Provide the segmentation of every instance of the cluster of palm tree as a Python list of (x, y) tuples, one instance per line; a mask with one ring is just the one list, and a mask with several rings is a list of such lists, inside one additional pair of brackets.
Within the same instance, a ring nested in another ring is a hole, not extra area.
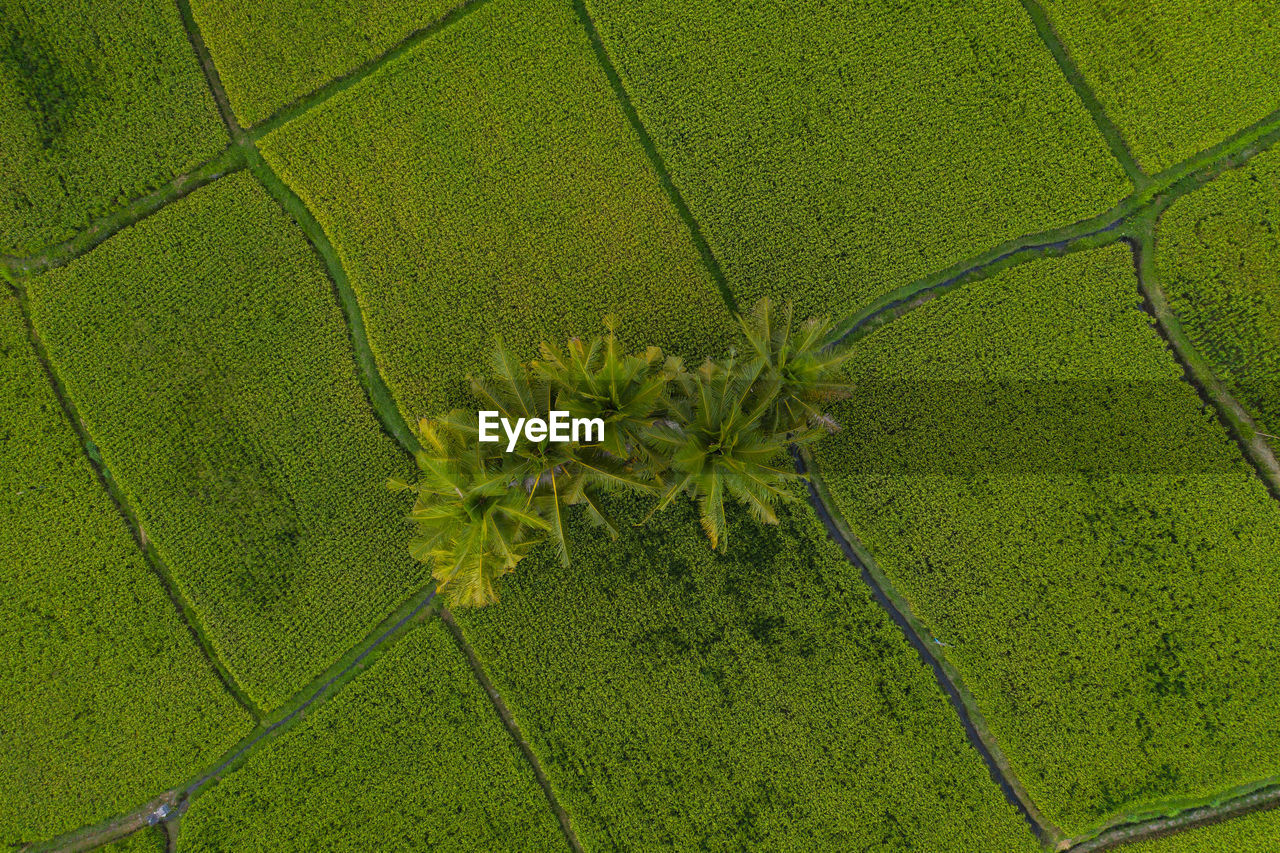
[(390, 481), (391, 488), (417, 493), (410, 517), (418, 529), (409, 546), (414, 557), (431, 565), (440, 591), (451, 606), (482, 606), (498, 600), (498, 580), (541, 542), (550, 542), (566, 565), (572, 560), (565, 516), (575, 506), (613, 538), (623, 529), (601, 499), (606, 493), (629, 492), (652, 496), (658, 512), (684, 493), (694, 499), (713, 549), (727, 547), (726, 501), (737, 501), (762, 523), (777, 523), (776, 505), (792, 498), (787, 483), (798, 476), (785, 462), (786, 445), (810, 442), (837, 428), (822, 406), (849, 393), (838, 372), (846, 355), (824, 345), (833, 325), (824, 318), (793, 325), (791, 305), (778, 309), (767, 298), (739, 320), (745, 346), (688, 371), (681, 360), (654, 347), (628, 354), (618, 343), (612, 318), (605, 318), (606, 334), (590, 340), (570, 339), (564, 349), (543, 343), (539, 358), (524, 364), (498, 344), (490, 378), (471, 378), (471, 389), (483, 406), (510, 420), (548, 417), (552, 410), (568, 411), (573, 418), (599, 418), (605, 422), (603, 441), (520, 441), (510, 453), (502, 443), (480, 442), (476, 413), (455, 410), (442, 418), (420, 421), (419, 482)]

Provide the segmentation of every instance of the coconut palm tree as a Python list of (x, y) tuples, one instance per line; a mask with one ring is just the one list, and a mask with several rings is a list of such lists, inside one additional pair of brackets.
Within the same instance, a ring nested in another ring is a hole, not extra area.
[(417, 496), (409, 517), (417, 526), (417, 534), (410, 542), (411, 556), (430, 565), (438, 588), (450, 606), (482, 606), (498, 601), (497, 578), (513, 569), (542, 538), (537, 533), (550, 527), (530, 505), (530, 496), (522, 490), (512, 489), (502, 461), (489, 445), (464, 442), (457, 432), (425, 419), (418, 426), (422, 447), (415, 455), (421, 474), (416, 484), (391, 479), (390, 489), (415, 491)]
[[(606, 423), (604, 443), (520, 441), (511, 454), (503, 453), (503, 470), (513, 484), (517, 484), (531, 497), (531, 505), (547, 522), (549, 536), (565, 566), (571, 561), (564, 516), (565, 507), (583, 505), (591, 522), (603, 527), (612, 537), (618, 535), (618, 527), (605, 510), (600, 499), (603, 493), (617, 491), (654, 492), (653, 486), (633, 474), (628, 453), (609, 453), (608, 446), (617, 447), (617, 438), (610, 439), (610, 426), (616, 434), (627, 427), (621, 422)], [(552, 382), (512, 356), (499, 341), (493, 357), (493, 376), (488, 379), (476, 377), (471, 380), (472, 391), (482, 402), (512, 422), (519, 418), (549, 419), (554, 392)], [(452, 412), (446, 419), (450, 429), (460, 434), (476, 435), (479, 428), (473, 414)]]
[(707, 361), (697, 372), (677, 378), (678, 393), (668, 397), (672, 421), (655, 425), (647, 438), (669, 464), (669, 481), (654, 511), (664, 509), (680, 492), (687, 492), (698, 504), (702, 524), (714, 548), (725, 549), (728, 537), (725, 502), (730, 498), (744, 505), (759, 522), (777, 523), (775, 504), (792, 499), (786, 485), (800, 475), (779, 466), (786, 447), (786, 435), (766, 429), (763, 422), (776, 407), (777, 381), (764, 376), (760, 360), (741, 362), (732, 357), (722, 362)]
[(664, 413), (666, 391), (669, 383), (685, 370), (679, 357), (664, 357), (661, 348), (652, 345), (642, 352), (629, 355), (624, 353), (616, 338), (614, 317), (605, 317), (607, 335), (585, 342), (579, 338), (570, 338), (564, 351), (544, 342), (541, 346), (542, 359), (531, 363), (531, 370), (555, 389), (557, 407), (570, 413), (571, 417), (600, 418), (606, 425), (601, 449), (617, 459), (631, 460), (633, 473), (641, 479), (653, 478), (655, 461), (644, 439), (649, 429)]
[(848, 396), (850, 391), (848, 382), (840, 378), (840, 369), (850, 354), (850, 350), (838, 351), (824, 343), (835, 326), (828, 318), (811, 318), (793, 329), (793, 309), (789, 300), (779, 309), (766, 297), (758, 302), (753, 311), (738, 317), (748, 348), (743, 369), (758, 370), (760, 377), (776, 387), (776, 397), (764, 420), (765, 429), (796, 434), (813, 430), (835, 431), (839, 426), (823, 411), (823, 405)]

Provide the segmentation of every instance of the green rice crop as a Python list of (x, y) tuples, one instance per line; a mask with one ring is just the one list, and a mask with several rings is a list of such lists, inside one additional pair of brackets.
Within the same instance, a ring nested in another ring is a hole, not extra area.
[[(926, 668), (803, 503), (786, 511), (778, 528), (731, 517), (736, 539), (725, 556), (711, 551), (690, 502), (681, 501), (613, 544), (583, 522), (574, 528), (574, 568), (541, 551), (527, 559), (504, 587), (501, 605), (456, 615), (535, 751), (586, 849), (821, 850), (1034, 851), (1038, 848), (1027, 827), (996, 786)], [(646, 505), (620, 506), (619, 517), (640, 519)]]
[[(1251, 413), (1262, 431), (1280, 436), (1280, 232), (1280, 152), (1267, 152), (1174, 203), (1158, 223), (1156, 260), (1161, 283), (1184, 330), (1229, 390)], [(1272, 446), (1280, 451), (1280, 440), (1270, 439)]]
[(1139, 165), (1153, 175), (1214, 145), (1280, 107), (1280, 7), (1273, 2), (1238, 2), (1223, 0), (1041, 0), (1053, 26), (1110, 119), (1117, 125)]
[(0, 519), (0, 653), (4, 661), (0, 684), (0, 845), (6, 848), (55, 836), (135, 807), (165, 788), (183, 782), (195, 768), (211, 762), (250, 728), (251, 721), (220, 685), (154, 574), (148, 569), (121, 516), (98, 481), (33, 352), (17, 305), (13, 298), (0, 300)]
[(235, 112), (244, 124), (257, 124), (282, 107), (387, 51), (414, 31), (427, 26), (458, 4), (459, 0), (376, 0), (367, 3), (354, 0), (277, 0), (247, 3), (234, 0), (192, 0), (192, 10)]
[(626, 346), (658, 344), (698, 361), (733, 322), (620, 108), (569, 4), (552, 0), (493, 0), (448, 27), (365, 80), (261, 140), (262, 151), (277, 173), (307, 202), (331, 238), (358, 295), (380, 369), (405, 413), (416, 417), (471, 403), (464, 376), (486, 367), (495, 334), (501, 334), (518, 357), (533, 357), (536, 342), (596, 333), (603, 315), (615, 313)]
[(0, 0), (0, 253), (27, 254), (70, 236), (110, 209), (143, 194), (217, 153), (228, 141), (173, 2), (62, 0)]
[(1280, 559), (1280, 510), (1193, 389), (1143, 313), (1128, 249), (1113, 247), (1025, 265), (931, 301), (858, 342), (848, 371), (860, 390), (833, 410), (844, 431), (817, 446), (815, 454), (841, 512), (958, 668), (1033, 801), (1070, 834), (1110, 818), (1187, 798), (1208, 796), (1280, 772), (1280, 708), (1274, 700), (1280, 663), (1280, 605), (1273, 576)]
[(877, 296), (1032, 231), (1064, 225), (1105, 211), (1130, 189), (1122, 170), (1016, 0), (982, 0), (976, 3), (791, 2), (586, 0), (632, 100), (742, 304), (751, 305), (762, 293), (795, 297), (800, 316), (850, 313)]
[(198, 614), (219, 656), (251, 697), (266, 709), (277, 707), (332, 663), (428, 579), (406, 552), (403, 507), (382, 485), (389, 475), (404, 476), (409, 466), (392, 441), (382, 433), (357, 379), (351, 345), (330, 281), (304, 236), (247, 172), (208, 185), (107, 241), (91, 253), (30, 283), (32, 315), (81, 414), (143, 525)]
[(181, 849), (187, 853), (236, 850), (306, 851), (432, 850), (531, 851), (564, 849), (566, 845), (551, 810), (530, 769), (453, 642), (437, 620), (414, 629), (329, 702), (305, 716), (295, 729), (253, 754), (245, 766), (196, 799), (181, 822)]
[(1183, 831), (1170, 837), (1136, 843), (1125, 847), (1125, 853), (1264, 853), (1280, 849), (1280, 810), (1273, 810), (1236, 817), (1222, 823)]

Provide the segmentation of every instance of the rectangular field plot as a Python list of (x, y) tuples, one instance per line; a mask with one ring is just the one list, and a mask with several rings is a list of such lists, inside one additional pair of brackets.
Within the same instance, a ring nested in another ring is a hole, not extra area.
[[(526, 560), (505, 584), (501, 604), (457, 616), (541, 761), (586, 849), (819, 850), (1038, 851), (1029, 829), (992, 780), (929, 672), (803, 503), (784, 513), (781, 527), (761, 526), (741, 512), (730, 513), (733, 538), (727, 557), (712, 553), (690, 503), (682, 500), (614, 544), (584, 524), (574, 529), (574, 565), (567, 569), (544, 550)], [(640, 520), (648, 506), (621, 507), (620, 516)]]
[(368, 332), (382, 372), (406, 415), (417, 417), (472, 402), (464, 384), (468, 372), (486, 369), (494, 335), (501, 335), (520, 357), (533, 357), (536, 342), (596, 333), (605, 314), (617, 315), (624, 344), (672, 348), (696, 363), (731, 327), (732, 321), (616, 100), (567, 2), (494, 0), (453, 24), (369, 78), (263, 139), (263, 154), (286, 182), (309, 204), (337, 248), (366, 315)]
[(181, 849), (190, 853), (238, 850), (305, 851), (436, 850), (463, 851), (535, 851), (568, 849), (553, 813), (529, 766), (509, 736), (455, 644), (437, 620), (414, 629), (329, 702), (306, 715), (296, 728), (254, 753), (245, 765), (196, 798), (181, 823)]
[(228, 141), (173, 2), (65, 0), (0, 0), (0, 253), (27, 254), (68, 237), (111, 208), (152, 189), (219, 152)]
[(962, 674), (1033, 801), (1068, 833), (1081, 832), (1105, 820), (1188, 798), (1204, 797), (1280, 773), (1280, 632), (1275, 576), (1280, 564), (1280, 511), (1211, 412), (1205, 410), (1141, 309), (1131, 253), (1115, 247), (1039, 261), (953, 292), (916, 309), (859, 342), (849, 371), (859, 390), (834, 411), (844, 430), (817, 448), (817, 461), (839, 509)]
[(430, 24), (460, 4), (461, 0), (267, 0), (247, 3), (236, 0), (192, 0), (192, 10), (237, 117), (246, 125), (257, 124), (282, 107), (384, 53), (413, 32)]
[(0, 648), (5, 662), (0, 681), (0, 846), (11, 848), (48, 838), (132, 809), (211, 763), (251, 727), (251, 719), (221, 686), (158, 580), (146, 565), (121, 516), (98, 481), (33, 352), (15, 300), (0, 300), (0, 551)]
[(741, 304), (750, 305), (764, 292), (795, 297), (800, 316), (851, 313), (873, 298), (1029, 232), (1060, 226), (1103, 212), (1130, 188), (1087, 112), (1066, 82), (1017, 0), (912, 4), (795, 2), (746, 4), (727, 0), (652, 3), (639, 0), (587, 0), (591, 12), (637, 110), (722, 265)]
[[(1180, 322), (1198, 351), (1208, 359), (1214, 372), (1257, 421), (1258, 428), (1272, 435), (1280, 435), (1280, 152), (1267, 152), (1174, 203), (1158, 222), (1155, 259), (1161, 283)], [(1280, 452), (1280, 440), (1268, 439), (1274, 449)]]
[(428, 579), (404, 550), (403, 506), (383, 488), (386, 477), (405, 474), (409, 464), (381, 431), (357, 379), (349, 338), (330, 283), (304, 237), (247, 172), (239, 173), (194, 193), (31, 284), (33, 317), (85, 422), (152, 539), (197, 611), (220, 657), (250, 695), (266, 709), (273, 709), (321, 672)]
[(1280, 108), (1280, 7), (1271, 2), (1237, 2), (1218, 0), (1042, 0), (1056, 32), (1111, 120), (1118, 126), (1140, 166), (1151, 175), (1207, 149)]

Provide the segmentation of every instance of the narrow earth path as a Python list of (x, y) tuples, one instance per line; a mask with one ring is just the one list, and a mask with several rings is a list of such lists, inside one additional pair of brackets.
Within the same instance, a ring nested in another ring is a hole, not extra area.
[(20, 292), (17, 299), (32, 347), (59, 404), (100, 484), (122, 517), (148, 567), (157, 578), (172, 604), (179, 621), (190, 634), (200, 652), (227, 692), (255, 721), (261, 721), (263, 713), (236, 681), (214, 649), (191, 603), (185, 598), (176, 580), (152, 543), (147, 539), (136, 512), (126, 499), (55, 370), (46, 348), (32, 320), (25, 292)]
[(563, 834), (571, 850), (575, 853), (584, 853), (567, 813), (558, 801), (551, 784), (534, 752), (522, 733), (513, 715), (488, 676), (481, 661), (467, 640), (448, 609), (442, 607), (440, 617), (466, 660), (476, 679), (488, 697), (502, 723), (533, 770), (534, 775), (560, 825)]
[(1118, 127), (1110, 120), (1101, 104), (1077, 67), (1054, 29), (1045, 11), (1036, 0), (1021, 0), (1022, 5), (1033, 23), (1041, 40), (1050, 51), (1064, 76), (1082, 102), (1105, 139), (1109, 148), (1136, 189), (1140, 189), (1151, 181), (1138, 164)]
[(736, 300), (719, 263), (700, 227), (675, 184), (663, 159), (634, 106), (601, 38), (584, 0), (573, 0), (574, 9), (589, 39), (597, 59), (608, 80), (621, 107), (658, 177), (663, 190), (685, 226), (706, 268), (730, 312), (736, 315), (738, 311)]
[(244, 168), (243, 153), (234, 146), (230, 146), (218, 155), (190, 171), (175, 177), (162, 187), (129, 202), (98, 219), (86, 229), (66, 240), (25, 257), (0, 255), (0, 268), (15, 286), (22, 277), (38, 274), (63, 265), (94, 248), (117, 232), (146, 218), (171, 203), (220, 178)]
[(463, 0), (439, 18), (414, 31), (393, 47), (282, 108), (273, 115), (254, 126), (247, 133), (255, 141), (335, 95), (355, 85), (385, 65), (403, 55), (431, 36), (485, 4), (490, 0)]
[(956, 286), (976, 281), (1021, 264), (1042, 258), (1103, 246), (1120, 240), (1138, 238), (1151, 220), (1178, 198), (1197, 189), (1230, 169), (1236, 168), (1280, 141), (1280, 109), (1217, 145), (1163, 171), (1108, 211), (1069, 225), (1024, 235), (887, 293), (839, 321), (829, 343), (846, 344)]
[(1116, 825), (1087, 840), (1078, 840), (1065, 849), (1065, 853), (1099, 853), (1115, 849), (1131, 843), (1174, 835), (1183, 831), (1222, 822), (1226, 820), (1280, 807), (1280, 784), (1268, 784), (1254, 790), (1217, 802), (1187, 809), (1172, 816), (1161, 816)]
[(1138, 239), (1131, 241), (1138, 282), (1144, 296), (1144, 307), (1153, 318), (1157, 329), (1183, 369), (1186, 381), (1196, 389), (1206, 407), (1212, 408), (1274, 498), (1280, 502), (1280, 462), (1260, 433), (1251, 415), (1229, 392), (1187, 336), (1160, 286), (1154, 264), (1155, 236), (1150, 226)]
[(914, 614), (905, 600), (878, 568), (870, 554), (849, 529), (831, 497), (812, 458), (806, 451), (793, 447), (792, 452), (797, 472), (808, 475), (808, 494), (810, 504), (823, 523), (829, 536), (857, 569), (876, 600), (903, 634), (925, 664), (932, 670), (935, 680), (960, 720), (969, 742), (982, 758), (993, 781), (998, 784), (1009, 803), (1021, 813), (1038, 840), (1046, 846), (1058, 843), (1065, 835), (1041, 814), (1017, 778), (997, 742), (990, 732), (976, 702), (953, 667), (935, 651), (938, 642)]
[(90, 849), (128, 835), (147, 824), (161, 806), (170, 807), (164, 821), (182, 814), (190, 798), (202, 789), (243, 764), (250, 754), (270, 740), (288, 731), (307, 710), (335, 695), (371, 663), (374, 658), (407, 633), (413, 621), (431, 618), (429, 610), (434, 600), (434, 589), (428, 587), (413, 595), (338, 661), (282, 706), (266, 717), (259, 726), (229, 750), (216, 764), (182, 786), (167, 791), (133, 811), (31, 846), (29, 853), (71, 853)]

